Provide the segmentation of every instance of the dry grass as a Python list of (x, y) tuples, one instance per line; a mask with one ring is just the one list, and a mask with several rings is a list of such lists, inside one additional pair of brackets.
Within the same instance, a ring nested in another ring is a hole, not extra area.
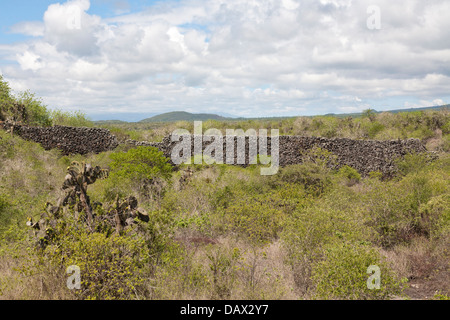
[(444, 239), (434, 242), (422, 237), (417, 237), (408, 245), (399, 245), (388, 251), (382, 250), (383, 254), (394, 271), (401, 277), (408, 279), (408, 283), (405, 292), (406, 296), (412, 299), (431, 299), (436, 294), (450, 295), (450, 277), (449, 254), (448, 249), (449, 243), (449, 239)]
[(57, 271), (44, 264), (38, 264), (35, 260), (33, 264), (22, 257), (21, 259), (9, 256), (2, 256), (0, 260), (0, 300), (61, 300), (74, 299), (74, 292), (68, 289), (66, 285), (67, 278), (63, 271)]

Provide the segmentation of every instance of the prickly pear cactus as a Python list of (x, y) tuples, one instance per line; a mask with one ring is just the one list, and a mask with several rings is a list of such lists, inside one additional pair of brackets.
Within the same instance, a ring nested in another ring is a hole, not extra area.
[[(73, 162), (67, 169), (67, 174), (61, 189), (65, 191), (65, 196), (60, 198), (56, 206), (48, 202), (46, 203), (38, 221), (34, 222), (32, 218), (29, 218), (26, 224), (33, 229), (37, 241), (40, 247), (45, 248), (54, 235), (59, 224), (64, 223), (65, 207), (74, 208), (69, 212), (75, 212), (75, 221), (84, 221), (87, 225), (90, 231), (100, 231), (109, 230), (113, 231), (115, 229), (116, 233), (121, 234), (123, 230), (136, 224), (138, 220), (145, 222), (149, 222), (149, 216), (143, 209), (138, 207), (138, 201), (134, 196), (130, 196), (122, 200), (117, 196), (114, 202), (104, 209), (102, 203), (95, 203), (92, 207), (87, 192), (87, 186), (94, 183), (100, 179), (105, 179), (109, 176), (109, 171), (101, 168), (99, 166), (93, 167), (89, 164)], [(86, 212), (86, 219), (79, 219), (79, 213)], [(95, 215), (94, 210), (100, 214)]]
[(67, 169), (67, 174), (63, 184), (62, 189), (66, 191), (66, 195), (61, 204), (64, 206), (68, 204), (76, 204), (76, 212), (85, 211), (87, 215), (89, 225), (92, 225), (93, 217), (92, 209), (89, 198), (87, 194), (87, 186), (94, 183), (99, 179), (105, 179), (109, 176), (109, 171), (105, 169), (101, 169), (98, 165), (94, 168), (89, 164), (81, 163), (74, 161)]
[(42, 249), (46, 246), (53, 236), (57, 224), (61, 222), (60, 212), (60, 208), (58, 206), (54, 206), (49, 202), (47, 202), (44, 207), (40, 217), (39, 221), (34, 222), (30, 216), (26, 224), (34, 230), (35, 236), (38, 244)]

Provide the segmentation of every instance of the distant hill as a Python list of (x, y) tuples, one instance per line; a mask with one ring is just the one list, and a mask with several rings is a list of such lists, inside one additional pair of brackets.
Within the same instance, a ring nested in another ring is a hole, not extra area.
[[(231, 121), (260, 120), (282, 120), (292, 118), (296, 118), (300, 116), (263, 117), (254, 117), (250, 118), (226, 116), (222, 115), (202, 113), (197, 114), (181, 111), (176, 111), (157, 115), (135, 122), (138, 123), (148, 123), (165, 122), (188, 121), (204, 121), (208, 120)], [(450, 105), (439, 106), (418, 108), (398, 109), (396, 110), (380, 111), (375, 110), (376, 113), (387, 112), (391, 113), (410, 112), (449, 109)], [(131, 122), (121, 120), (94, 120), (94, 123), (98, 125), (117, 124), (125, 124)], [(339, 114), (329, 113), (324, 116), (331, 116), (341, 118), (352, 116), (353, 117), (358, 117), (362, 116), (362, 113), (345, 113)], [(315, 116), (307, 116), (311, 118)]]
[(207, 114), (203, 113), (199, 114), (188, 113), (188, 112), (177, 111), (175, 112), (171, 112), (162, 114), (148, 118), (138, 121), (142, 123), (153, 122), (163, 122), (186, 121), (196, 121), (217, 120), (225, 120), (229, 119), (215, 114)]
[(414, 108), (402, 109), (386, 111), (391, 113), (410, 112), (418, 111), (437, 110), (441, 110), (450, 108), (450, 104), (446, 104), (448, 105), (436, 106), (432, 107)]
[(99, 121), (94, 121), (94, 124), (98, 125), (107, 124), (105, 125), (110, 124), (124, 124), (128, 123), (128, 122), (120, 120), (97, 120)]
[[(392, 110), (380, 111), (374, 110), (375, 113), (380, 113), (384, 112), (393, 113), (404, 113), (408, 112), (429, 111), (437, 111), (441, 110), (448, 109), (450, 108), (450, 105), (441, 105), (443, 106), (426, 107), (418, 108), (414, 108), (400, 109)], [(329, 116), (341, 118), (350, 117), (348, 116), (354, 117), (358, 117), (362, 116), (363, 113), (359, 112), (361, 113), (342, 113), (338, 114), (332, 113), (325, 114), (324, 116)], [(319, 116), (321, 115), (316, 115)]]

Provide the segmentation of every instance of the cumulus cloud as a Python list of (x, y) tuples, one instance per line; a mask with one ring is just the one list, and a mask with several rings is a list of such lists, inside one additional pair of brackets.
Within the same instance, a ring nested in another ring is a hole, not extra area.
[[(405, 106), (448, 101), (450, 80), (450, 19), (450, 3), (444, 0), (396, 2), (388, 1), (314, 0), (209, 1), (195, 0), (160, 2), (140, 12), (127, 14), (129, 7), (127, 2), (116, 1), (118, 16), (107, 18), (90, 14), (90, 0), (73, 0), (48, 6), (41, 22), (23, 22), (12, 27), (13, 31), (36, 37), (21, 44), (0, 46), (0, 55), (16, 61), (17, 65), (2, 65), (2, 71), (14, 88), (29, 88), (45, 98), (49, 106), (99, 111), (158, 112), (181, 110), (201, 112), (222, 111), (242, 116), (290, 115), (358, 111), (378, 103), (388, 109)], [(380, 7), (381, 29), (371, 31), (367, 26), (369, 4)], [(388, 105), (397, 102), (403, 96), (405, 102), (400, 105)]]
[(36, 37), (43, 36), (45, 29), (44, 31), (45, 26), (43, 22), (39, 21), (25, 21), (16, 24), (10, 27), (10, 32), (13, 33), (26, 35)]

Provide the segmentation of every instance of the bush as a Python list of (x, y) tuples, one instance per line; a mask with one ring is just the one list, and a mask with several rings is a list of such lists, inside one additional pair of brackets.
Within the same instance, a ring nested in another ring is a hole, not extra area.
[(377, 114), (376, 110), (371, 109), (367, 109), (362, 112), (362, 116), (363, 118), (367, 118), (371, 121), (369, 122), (374, 122), (377, 116)]
[(368, 128), (368, 135), (370, 139), (374, 139), (378, 133), (379, 133), (385, 129), (384, 125), (381, 124), (381, 123), (374, 121), (376, 122), (372, 122)]
[(241, 194), (237, 194), (237, 199), (225, 209), (221, 210), (223, 217), (223, 222), (229, 231), (236, 232), (246, 238), (251, 242), (256, 243), (266, 243), (266, 242), (276, 238), (278, 233), (281, 229), (284, 214), (282, 209), (273, 205), (271, 199), (266, 196), (264, 197), (249, 197)]
[(326, 191), (331, 185), (331, 178), (327, 171), (321, 166), (310, 163), (304, 163), (306, 164), (292, 165), (280, 169), (279, 173), (269, 178), (269, 183), (273, 186), (282, 186), (286, 183), (295, 184), (300, 188), (304, 188), (309, 193), (313, 195), (318, 196)]
[(55, 270), (65, 271), (68, 266), (75, 265), (80, 268), (81, 278), (81, 290), (76, 290), (76, 295), (81, 299), (133, 299), (138, 297), (138, 292), (142, 293), (146, 290), (142, 286), (145, 280), (144, 273), (145, 267), (149, 261), (149, 251), (144, 238), (134, 233), (129, 233), (122, 236), (116, 235), (108, 236), (104, 233), (91, 232), (78, 225), (67, 223), (59, 230), (55, 230), (55, 239), (41, 254), (54, 264)]
[(137, 147), (124, 152), (116, 152), (109, 155), (112, 160), (110, 164), (111, 169), (110, 180), (110, 185), (121, 188), (128, 186), (136, 190), (142, 195), (146, 197), (153, 197), (151, 196), (162, 197), (163, 191), (164, 181), (168, 181), (172, 174), (173, 168), (160, 150), (154, 147)]
[(307, 206), (299, 206), (292, 216), (287, 217), (283, 230), (280, 234), (283, 245), (287, 253), (287, 261), (293, 270), (296, 287), (304, 295), (310, 294), (313, 283), (311, 277), (312, 268), (315, 261), (322, 259), (324, 248), (335, 245), (344, 241), (354, 242), (358, 241), (362, 242), (369, 243), (372, 233), (370, 229), (365, 225), (364, 212), (362, 206), (358, 201), (357, 195), (349, 189), (340, 187), (332, 190), (314, 201)]
[(114, 176), (125, 177), (134, 180), (139, 180), (141, 181), (146, 179), (151, 180), (156, 177), (160, 176), (166, 179), (171, 176), (172, 166), (168, 163), (168, 159), (163, 156), (163, 153), (154, 147), (137, 147), (125, 152), (113, 153), (109, 156), (113, 160), (110, 165), (112, 169), (111, 176), (116, 175)]
[(2, 232), (3, 227), (9, 223), (10, 217), (8, 214), (7, 210), (9, 206), (10, 205), (5, 196), (1, 193), (0, 194), (0, 235)]
[[(430, 237), (430, 231), (435, 227), (433, 218), (440, 211), (445, 217), (445, 212), (440, 209), (446, 203), (441, 200), (436, 199), (430, 202), (434, 197), (445, 196), (448, 192), (448, 174), (445, 169), (429, 171), (426, 167), (417, 173), (410, 173), (400, 181), (383, 182), (376, 180), (372, 180), (368, 181), (371, 190), (361, 198), (364, 199), (367, 212), (366, 216), (370, 219), (369, 225), (379, 234), (375, 241), (384, 247), (391, 247), (403, 243), (410, 243), (412, 239), (418, 236)], [(438, 168), (443, 164), (435, 163)]]
[(0, 75), (0, 103), (6, 101), (8, 101), (12, 99), (11, 90), (8, 83), (7, 82), (3, 80), (3, 75)]
[(52, 124), (50, 113), (47, 108), (43, 103), (43, 102), (40, 98), (36, 98), (34, 93), (27, 91), (20, 94), (17, 100), (19, 104), (24, 105), (27, 115), (27, 122), (29, 125), (44, 126), (51, 126)]
[(344, 179), (347, 186), (351, 186), (355, 184), (361, 180), (361, 176), (357, 170), (347, 165), (341, 167), (338, 172), (338, 176)]
[(442, 195), (435, 197), (431, 198), (427, 203), (422, 203), (419, 208), (419, 213), (421, 217), (422, 227), (426, 232), (432, 240), (433, 239), (444, 237), (448, 237), (450, 234), (450, 198), (446, 195)]
[(88, 119), (84, 113), (80, 111), (72, 111), (74, 112), (58, 110), (53, 110), (50, 114), (52, 124), (55, 125), (67, 126), (78, 127), (93, 127), (94, 125), (92, 121)]
[(403, 157), (395, 160), (395, 163), (398, 169), (398, 173), (403, 176), (405, 176), (410, 173), (417, 172), (426, 167), (430, 160), (429, 156), (426, 155), (428, 154), (408, 154)]
[(11, 90), (7, 82), (3, 80), (3, 76), (0, 74), (0, 121), (6, 120), (7, 118), (11, 117), (17, 121), (20, 121), (26, 124), (41, 126), (51, 126), (51, 121), (49, 112), (41, 99), (35, 97), (35, 95), (29, 91), (22, 92), (16, 98), (11, 92)]
[[(383, 261), (380, 256), (375, 250), (356, 243), (343, 243), (327, 247), (324, 251), (324, 258), (313, 265), (311, 277), (315, 287), (315, 298), (322, 299), (343, 299), (347, 300), (376, 299), (387, 299), (400, 293), (401, 282), (397, 279), (393, 273)], [(367, 272), (369, 266), (378, 266), (381, 271), (380, 277), (381, 279), (380, 289), (369, 289), (367, 281), (370, 276)]]

